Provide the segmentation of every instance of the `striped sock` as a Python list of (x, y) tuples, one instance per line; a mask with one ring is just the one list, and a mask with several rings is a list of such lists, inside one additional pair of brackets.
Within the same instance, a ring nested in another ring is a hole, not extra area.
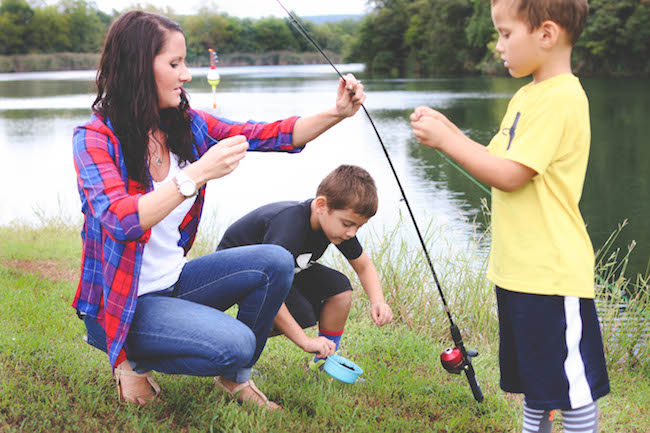
[[(336, 346), (336, 350), (338, 350), (344, 329), (342, 329), (339, 331), (328, 331), (323, 329), (319, 327), (319, 337), (322, 336), (334, 342)], [(314, 362), (317, 362), (325, 358), (319, 358), (314, 355)]]
[(580, 408), (562, 411), (562, 416), (564, 431), (566, 433), (598, 433), (598, 410), (596, 401)]
[(551, 433), (555, 412), (555, 410), (545, 410), (533, 409), (528, 406), (524, 400), (523, 433)]

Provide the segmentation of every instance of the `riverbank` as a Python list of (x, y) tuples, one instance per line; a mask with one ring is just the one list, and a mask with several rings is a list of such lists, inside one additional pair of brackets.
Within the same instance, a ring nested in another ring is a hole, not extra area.
[[(55, 53), (53, 54), (31, 54), (4, 56), (0, 54), (0, 73), (50, 71), (83, 70), (96, 70), (100, 60), (100, 53)], [(287, 51), (270, 51), (265, 53), (231, 53), (220, 55), (219, 60), (219, 66), (253, 66), (276, 65), (294, 65), (323, 64), (323, 57), (318, 53), (298, 53)], [(205, 62), (196, 62), (189, 65), (196, 67), (209, 66), (209, 59), (206, 53)], [(328, 51), (328, 56), (336, 63), (341, 62), (341, 56)]]
[[(396, 315), (394, 323), (378, 330), (367, 316), (367, 301), (362, 290), (354, 290), (354, 303), (342, 345), (345, 355), (363, 367), (366, 386), (344, 385), (324, 375), (313, 375), (306, 367), (309, 357), (283, 337), (272, 338), (257, 366), (263, 374), (255, 381), (268, 396), (283, 406), (283, 413), (266, 414), (258, 408), (238, 405), (213, 388), (212, 379), (154, 374), (163, 389), (161, 403), (140, 409), (118, 404), (106, 356), (83, 342), (84, 327), (69, 306), (77, 285), (80, 252), (79, 225), (59, 220), (49, 220), (40, 229), (19, 225), (0, 227), (0, 423), (0, 432), (80, 432), (113, 431), (176, 432), (180, 431), (255, 432), (299, 431), (304, 432), (517, 432), (521, 423), (521, 398), (501, 392), (498, 387), (498, 337), (494, 293), (482, 270), (475, 270), (459, 257), (448, 257), (457, 264), (455, 275), (440, 275), (455, 322), (461, 327), (466, 346), (478, 349), (481, 355), (473, 362), (486, 399), (482, 404), (475, 403), (464, 377), (448, 374), (439, 365), (439, 354), (450, 342), (447, 322), (421, 253), (415, 244), (396, 246), (392, 234), (379, 237), (368, 249), (380, 273), (386, 296)], [(603, 277), (612, 290), (598, 294), (612, 388), (611, 394), (599, 401), (600, 432), (640, 433), (650, 431), (650, 420), (643, 411), (650, 396), (650, 365), (647, 335), (639, 334), (638, 322), (621, 316), (620, 290), (625, 282), (609, 280), (606, 272)], [(205, 237), (203, 229), (193, 251), (194, 257), (213, 250), (214, 238)], [(643, 296), (631, 301), (627, 309), (647, 315), (649, 303)], [(352, 276), (342, 260), (331, 259), (330, 264)]]

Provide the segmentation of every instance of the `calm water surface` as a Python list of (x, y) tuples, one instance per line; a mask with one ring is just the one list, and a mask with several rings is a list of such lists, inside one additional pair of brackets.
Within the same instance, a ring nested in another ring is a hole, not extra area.
[[(482, 239), (478, 254), (487, 253), (486, 240), (476, 222), (484, 222), (481, 205), (488, 195), (442, 159), (437, 153), (418, 144), (412, 137), (407, 115), (418, 105), (430, 105), (446, 114), (474, 139), (486, 144), (498, 128), (510, 97), (525, 81), (508, 78), (473, 78), (398, 80), (364, 80), (368, 97), (366, 104), (382, 136), (422, 230), (443, 234), (431, 248), (438, 256), (465, 249), (471, 240)], [(71, 153), (72, 128), (87, 121), (92, 103), (94, 71), (46, 73), (0, 74), (0, 225), (18, 219), (37, 224), (40, 215), (61, 215), (79, 219), (79, 202)], [(581, 207), (593, 243), (597, 250), (624, 219), (630, 220), (616, 244), (623, 249), (633, 240), (637, 241), (629, 273), (645, 272), (650, 254), (650, 170), (650, 149), (646, 143), (650, 132), (650, 83), (646, 80), (620, 79), (583, 79), (583, 84), (591, 101), (592, 151)], [(398, 189), (379, 144), (366, 117), (361, 112), (322, 135), (298, 155), (249, 153), (235, 173), (210, 183), (201, 230), (219, 233), (231, 222), (253, 208), (275, 200), (300, 200), (312, 197), (320, 180), (340, 163), (364, 166), (376, 180), (380, 195), (380, 211), (360, 233), (361, 239), (390, 230), (403, 219), (400, 231), (416, 252), (419, 246)], [(219, 68), (223, 79), (217, 90), (217, 110), (212, 109), (213, 96), (205, 79), (206, 69), (193, 69), (194, 80), (187, 86), (192, 106), (230, 119), (271, 121), (287, 116), (312, 114), (332, 106), (338, 78), (327, 65), (306, 66)], [(361, 65), (341, 65), (341, 70), (363, 76)]]

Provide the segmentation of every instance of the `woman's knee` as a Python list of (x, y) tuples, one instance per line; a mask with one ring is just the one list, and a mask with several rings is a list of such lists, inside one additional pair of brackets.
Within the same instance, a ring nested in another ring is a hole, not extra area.
[(293, 256), (283, 247), (275, 245), (261, 245), (264, 249), (263, 253), (266, 260), (266, 272), (274, 282), (278, 288), (283, 289), (284, 295), (286, 297), (293, 281), (295, 265)]
[(269, 259), (269, 266), (278, 270), (278, 272), (285, 273), (294, 273), (294, 260), (292, 254), (287, 250), (283, 247), (276, 245), (264, 245), (264, 247), (267, 251), (265, 253)]
[(220, 332), (219, 344), (213, 346), (214, 353), (212, 358), (218, 367), (230, 369), (231, 368), (240, 368), (250, 363), (255, 353), (257, 341), (255, 336), (251, 329), (242, 323), (242, 326), (228, 331), (228, 339), (224, 340), (224, 334)]

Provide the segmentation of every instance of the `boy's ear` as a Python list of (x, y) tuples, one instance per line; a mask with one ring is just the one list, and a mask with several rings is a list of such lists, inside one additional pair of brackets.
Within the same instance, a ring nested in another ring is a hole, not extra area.
[(325, 196), (319, 195), (314, 199), (315, 205), (317, 210), (322, 211), (328, 211), (329, 209), (327, 202), (327, 198)]
[(539, 28), (539, 34), (541, 46), (546, 49), (549, 49), (556, 45), (558, 41), (561, 36), (563, 30), (558, 24), (553, 21), (547, 20), (542, 23)]

